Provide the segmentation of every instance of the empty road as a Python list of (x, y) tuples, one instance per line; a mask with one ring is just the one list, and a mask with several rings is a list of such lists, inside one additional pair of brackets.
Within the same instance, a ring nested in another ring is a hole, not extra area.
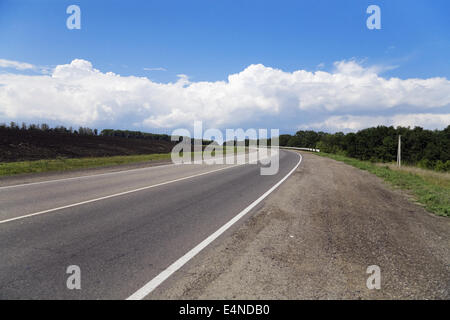
[[(240, 213), (278, 183), (300, 164), (300, 154), (280, 150), (280, 170), (275, 176), (260, 176), (260, 165), (251, 164), (239, 165), (168, 165), (12, 186), (0, 187), (0, 299), (110, 299), (143, 298), (142, 287)], [(81, 290), (68, 290), (66, 283), (70, 275), (66, 273), (67, 267), (73, 265), (79, 266), (81, 273)]]

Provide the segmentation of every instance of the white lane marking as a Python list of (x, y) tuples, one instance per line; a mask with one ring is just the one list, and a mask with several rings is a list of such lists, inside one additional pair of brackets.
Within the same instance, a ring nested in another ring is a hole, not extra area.
[(168, 181), (152, 185), (131, 190), (97, 198), (76, 203), (51, 209), (45, 210), (38, 212), (25, 215), (4, 220), (0, 221), (0, 225), (1, 224), (30, 217), (60, 210), (77, 206), (94, 202), (111, 198), (128, 194), (148, 189), (153, 188), (172, 183), (181, 181), (219, 171), (231, 168), (242, 165), (243, 164), (237, 164), (202, 173), (189, 176)]
[(176, 261), (134, 293), (126, 299), (128, 300), (141, 300), (149, 294), (174, 273), (222, 234), (250, 211), (270, 194), (290, 176), (299, 166), (302, 160), (302, 156), (298, 153), (299, 157), (299, 161), (293, 169), (288, 174), (261, 196), (224, 225)]

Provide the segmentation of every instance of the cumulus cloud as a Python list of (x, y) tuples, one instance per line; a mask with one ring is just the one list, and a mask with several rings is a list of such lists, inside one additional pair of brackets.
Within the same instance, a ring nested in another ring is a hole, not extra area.
[(11, 60), (1, 59), (0, 60), (0, 67), (3, 68), (11, 68), (19, 70), (23, 70), (32, 69), (35, 67), (32, 64), (21, 62)]
[[(147, 129), (162, 128), (191, 127), (195, 120), (203, 120), (207, 127), (227, 128), (244, 127), (261, 127), (284, 128), (294, 131), (300, 126), (328, 126), (332, 130), (334, 122), (325, 121), (355, 121), (344, 125), (352, 130), (359, 128), (356, 122), (375, 125), (383, 123), (402, 124), (393, 120), (404, 116), (395, 114), (398, 108), (411, 110), (409, 117), (417, 123), (440, 127), (449, 123), (450, 105), (450, 81), (445, 78), (412, 79), (386, 78), (380, 76), (381, 68), (365, 66), (353, 60), (336, 62), (332, 72), (302, 70), (287, 72), (258, 64), (249, 66), (239, 73), (229, 75), (227, 80), (211, 82), (205, 81), (192, 82), (187, 75), (179, 75), (177, 81), (166, 83), (156, 83), (145, 77), (124, 76), (95, 69), (89, 61), (77, 59), (68, 64), (58, 65), (49, 75), (0, 74), (0, 120), (11, 119), (18, 121), (50, 121), (68, 124), (102, 127), (139, 128)], [(390, 113), (394, 115), (381, 117), (380, 112)], [(427, 120), (441, 117), (442, 121)], [(338, 118), (345, 113), (349, 118)], [(358, 121), (355, 114), (363, 115)]]
[(392, 116), (354, 116), (350, 115), (340, 116), (332, 116), (323, 121), (300, 126), (300, 128), (305, 129), (340, 131), (355, 131), (366, 128), (380, 125), (391, 126), (413, 127), (418, 126), (426, 128), (443, 128), (450, 125), (450, 113), (443, 114), (419, 113), (417, 114), (396, 114)]

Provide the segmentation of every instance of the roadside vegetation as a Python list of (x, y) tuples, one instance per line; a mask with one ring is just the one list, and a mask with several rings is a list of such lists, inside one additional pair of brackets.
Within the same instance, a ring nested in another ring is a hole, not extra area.
[(66, 158), (46, 160), (12, 162), (0, 163), (0, 176), (4, 176), (27, 173), (37, 173), (53, 171), (62, 171), (91, 168), (114, 165), (118, 165), (151, 161), (166, 160), (170, 159), (170, 153), (163, 154), (138, 155), (124, 156), (100, 157), (78, 158)]
[(431, 169), (441, 172), (446, 172), (450, 171), (450, 125), (442, 130), (426, 130), (420, 127), (411, 128), (378, 126), (361, 130), (355, 133), (349, 133), (345, 134), (341, 132), (333, 133), (318, 132), (312, 131), (299, 131), (294, 135), (280, 135), (280, 146), (297, 147), (316, 148), (323, 152), (341, 155), (365, 161), (390, 163), (396, 160), (398, 140), (398, 136), (401, 135), (402, 145), (402, 164), (406, 164), (420, 167), (426, 169)]
[[(155, 153), (153, 154), (119, 156), (97, 157), (71, 158), (46, 159), (44, 160), (5, 162), (0, 162), (0, 177), (27, 173), (38, 173), (54, 171), (66, 171), (70, 170), (94, 168), (106, 166), (122, 165), (126, 164), (150, 162), (151, 161), (169, 161), (171, 158), (171, 153)], [(239, 147), (227, 147), (223, 147), (223, 156), (229, 154), (245, 152), (245, 148)], [(191, 152), (192, 159), (194, 159), (195, 152)], [(215, 156), (215, 152), (213, 151), (211, 156)], [(180, 152), (180, 156), (182, 156), (182, 152)]]
[(320, 152), (318, 155), (337, 160), (374, 174), (388, 182), (394, 186), (407, 191), (417, 202), (421, 204), (429, 211), (441, 216), (450, 217), (450, 173), (440, 172), (409, 166), (398, 167), (391, 163), (388, 164), (365, 161), (336, 154)]

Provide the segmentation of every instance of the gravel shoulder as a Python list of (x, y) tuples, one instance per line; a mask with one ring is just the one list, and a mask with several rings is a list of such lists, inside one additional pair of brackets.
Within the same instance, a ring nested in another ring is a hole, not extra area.
[[(147, 299), (450, 299), (450, 219), (433, 215), (409, 200), (405, 194), (388, 186), (378, 177), (340, 162), (303, 152), (303, 161), (295, 173), (267, 198), (263, 205), (234, 231), (227, 234), (200, 254), (150, 295)], [(381, 270), (381, 290), (369, 290), (366, 286), (367, 275), (366, 270), (369, 265), (378, 265)]]

